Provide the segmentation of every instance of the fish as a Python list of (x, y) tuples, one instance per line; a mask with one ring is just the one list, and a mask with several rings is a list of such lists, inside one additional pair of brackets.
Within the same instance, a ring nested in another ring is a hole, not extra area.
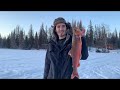
[(80, 67), (81, 51), (82, 49), (82, 42), (81, 38), (84, 34), (85, 33), (85, 29), (83, 28), (75, 27), (71, 30), (73, 30), (72, 41), (72, 47), (68, 54), (72, 57), (72, 63), (73, 71), (71, 75), (71, 79), (78, 78), (79, 80), (79, 75), (77, 69), (79, 67)]

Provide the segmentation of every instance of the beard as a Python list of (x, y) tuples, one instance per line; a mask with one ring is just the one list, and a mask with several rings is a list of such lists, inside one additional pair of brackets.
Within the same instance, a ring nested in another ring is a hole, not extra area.
[(66, 32), (63, 32), (59, 33), (59, 35), (60, 37), (64, 37), (66, 34)]

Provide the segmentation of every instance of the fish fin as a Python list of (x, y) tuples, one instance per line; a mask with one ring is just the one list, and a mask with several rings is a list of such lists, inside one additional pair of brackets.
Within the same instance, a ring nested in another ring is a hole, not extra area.
[(78, 72), (76, 73), (72, 73), (71, 78), (71, 79), (78, 78), (79, 80), (79, 77)]
[(77, 68), (78, 66), (79, 68), (80, 64), (79, 62)]

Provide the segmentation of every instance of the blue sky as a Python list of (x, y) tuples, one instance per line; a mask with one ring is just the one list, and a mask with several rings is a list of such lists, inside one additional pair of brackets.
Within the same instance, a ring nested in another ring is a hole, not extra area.
[(117, 31), (120, 31), (120, 11), (0, 11), (0, 32), (2, 36), (6, 36), (17, 26), (15, 25), (20, 25), (24, 30), (27, 35), (31, 23), (33, 26), (34, 33), (39, 31), (40, 27), (41, 24), (44, 23), (44, 26), (50, 27), (53, 23), (54, 19), (58, 17), (64, 17), (66, 20), (67, 21), (71, 22), (73, 20), (78, 20), (76, 21), (82, 20), (83, 24), (83, 27), (84, 25), (87, 30), (87, 28), (91, 19), (93, 26), (96, 24), (101, 24), (103, 23), (108, 25), (110, 29), (110, 30), (112, 33), (115, 29), (116, 27)]

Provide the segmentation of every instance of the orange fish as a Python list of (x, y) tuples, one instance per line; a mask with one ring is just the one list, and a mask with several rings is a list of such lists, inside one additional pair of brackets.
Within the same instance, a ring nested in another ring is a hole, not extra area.
[(82, 28), (82, 29), (81, 31), (78, 27), (74, 27), (76, 28), (73, 28), (73, 32), (72, 41), (72, 47), (68, 54), (72, 57), (72, 61), (73, 71), (71, 77), (71, 79), (74, 79), (75, 77), (79, 78), (78, 72), (77, 69), (80, 65), (80, 62), (79, 62), (81, 58), (81, 55), (82, 43), (81, 37), (84, 35), (85, 31), (86, 30)]

